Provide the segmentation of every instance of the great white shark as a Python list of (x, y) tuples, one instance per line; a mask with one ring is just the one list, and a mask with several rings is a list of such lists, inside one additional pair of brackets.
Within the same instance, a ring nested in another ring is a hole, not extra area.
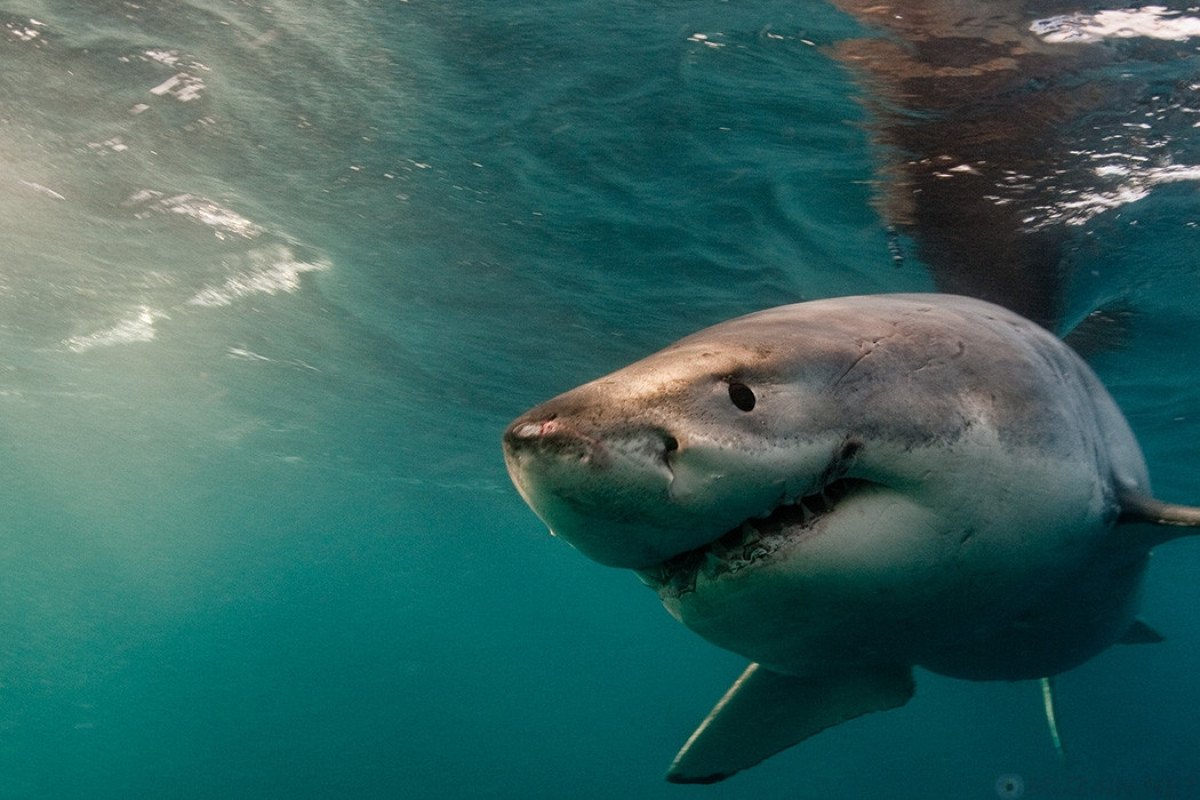
[(1200, 510), (1154, 500), (1142, 451), (1121, 412), (1092, 369), (1061, 340), (1024, 317), (987, 302), (954, 295), (878, 295), (821, 300), (769, 309), (707, 328), (631, 365), (560, 395), (518, 417), (505, 431), (502, 444), (508, 470), (520, 494), (554, 533), (600, 564), (635, 570), (674, 617), (711, 642), (753, 662), (686, 743), (667, 773), (672, 782), (714, 782), (842, 721), (904, 704), (914, 695), (913, 667), (968, 680), (1044, 679), (1075, 667), (1117, 642), (1155, 638), (1136, 615), (1150, 551), (1200, 525)]

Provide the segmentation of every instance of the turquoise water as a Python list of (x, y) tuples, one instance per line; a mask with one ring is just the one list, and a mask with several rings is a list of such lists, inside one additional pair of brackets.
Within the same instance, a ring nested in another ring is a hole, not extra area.
[[(829, 49), (862, 29), (832, 8), (793, 2), (304, 2), (0, 2), (0, 743), (0, 798), (253, 797), (648, 797), (994, 798), (999, 776), (1021, 775), (1028, 797), (1199, 797), (1196, 663), (1200, 663), (1200, 542), (1165, 545), (1153, 565), (1145, 615), (1168, 642), (1107, 653), (1058, 681), (1071, 768), (1056, 764), (1034, 684), (965, 684), (921, 673), (917, 699), (904, 709), (847, 724), (718, 787), (673, 787), (660, 778), (674, 752), (744, 665), (675, 624), (631, 574), (598, 567), (548, 535), (510, 487), (498, 449), (502, 426), (527, 407), (711, 323), (764, 306), (829, 295), (933, 289), (931, 274), (886, 227), (872, 203), (878, 166), (860, 90)], [(1131, 309), (1121, 341), (1092, 358), (1140, 434), (1161, 496), (1199, 501), (1200, 364), (1195, 183), (1180, 177), (1096, 216), (1075, 232), (1067, 304), (1077, 316), (1099, 303)], [(1185, 94), (1192, 55), (1186, 43), (1125, 77)], [(1186, 165), (1192, 129), (1151, 99), (1146, 115), (1178, 164)]]

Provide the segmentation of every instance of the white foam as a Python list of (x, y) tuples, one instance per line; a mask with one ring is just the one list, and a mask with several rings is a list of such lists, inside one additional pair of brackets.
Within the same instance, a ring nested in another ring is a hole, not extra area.
[(1183, 41), (1200, 35), (1200, 18), (1185, 15), (1162, 6), (1147, 6), (1139, 8), (1101, 10), (1093, 14), (1077, 13), (1052, 17), (1034, 21), (1029, 29), (1044, 41), (1051, 44), (1074, 43), (1092, 43), (1115, 38), (1146, 38), (1176, 41)]
[(46, 25), (35, 19), (30, 19), (28, 25), (13, 22), (5, 23), (5, 28), (8, 30), (11, 37), (20, 41), (25, 42), (33, 41), (41, 36), (41, 31), (37, 29)]
[(286, 246), (255, 251), (252, 255), (256, 265), (245, 271), (231, 276), (219, 286), (205, 288), (186, 301), (189, 306), (216, 307), (231, 305), (237, 299), (256, 294), (292, 293), (300, 287), (300, 276), (305, 273), (326, 270), (329, 265), (323, 261), (314, 263), (295, 260)]
[[(97, 347), (151, 341), (155, 338), (155, 323), (177, 312), (185, 313), (191, 308), (213, 308), (229, 306), (241, 298), (256, 295), (272, 295), (295, 292), (300, 288), (302, 274), (328, 269), (331, 264), (322, 260), (306, 261), (298, 258), (294, 247), (289, 243), (267, 235), (265, 230), (248, 219), (203, 197), (186, 193), (172, 195), (144, 188), (130, 196), (124, 205), (133, 209), (134, 217), (142, 219), (155, 215), (178, 216), (211, 229), (224, 241), (232, 233), (243, 239), (255, 240), (255, 246), (237, 245), (233, 248), (226, 246), (220, 262), (225, 271), (224, 276), (171, 303), (158, 303), (164, 312), (143, 304), (137, 312), (106, 328), (65, 340), (61, 343), (72, 352), (81, 353)], [(236, 348), (230, 351), (234, 358), (259, 359), (259, 354)], [(311, 369), (309, 365), (296, 361), (296, 365)], [(45, 188), (33, 185), (38, 191)]]
[(205, 87), (204, 81), (200, 77), (184, 72), (179, 72), (149, 90), (151, 94), (158, 96), (170, 96), (182, 102), (188, 102), (198, 99), (202, 94)]
[(182, 102), (190, 102), (201, 97), (206, 85), (198, 73), (208, 72), (209, 68), (198, 61), (185, 57), (177, 51), (162, 49), (145, 50), (141, 57), (121, 57), (122, 62), (138, 58), (144, 61), (153, 61), (176, 70), (175, 74), (164, 80), (149, 90), (152, 95), (172, 97)]
[(168, 318), (165, 313), (143, 305), (131, 316), (110, 327), (89, 334), (72, 337), (64, 342), (67, 348), (76, 353), (82, 353), (96, 347), (151, 341), (155, 338), (154, 324), (157, 320)]
[(227, 351), (227, 355), (232, 358), (240, 360), (269, 362), (273, 360), (268, 357), (242, 347), (230, 347)]
[(44, 195), (60, 201), (67, 200), (64, 196), (50, 188), (39, 183), (23, 180), (19, 180), (20, 184), (37, 192)]
[(176, 66), (180, 60), (180, 54), (174, 50), (156, 49), (152, 49), (144, 52), (144, 54), (147, 58), (164, 64), (170, 66)]
[(224, 234), (231, 234), (250, 239), (257, 237), (263, 232), (262, 228), (245, 217), (206, 198), (188, 193), (169, 195), (155, 190), (143, 189), (132, 195), (126, 202), (127, 206), (141, 207), (134, 215), (142, 219), (153, 213), (166, 213), (178, 215), (212, 228), (222, 239)]
[[(720, 48), (725, 46), (725, 44), (721, 42), (715, 41), (708, 34), (700, 33), (695, 33), (689, 37), (688, 41), (703, 44), (711, 48)], [(713, 34), (716, 36), (721, 36), (721, 34)]]
[(123, 152), (129, 149), (128, 145), (124, 142), (123, 138), (119, 136), (115, 136), (103, 142), (89, 142), (87, 146), (92, 151), (104, 155)]
[(282, 362), (278, 362), (274, 359), (243, 347), (229, 347), (227, 351), (227, 357), (237, 360), (252, 362), (273, 363), (281, 363), (288, 367), (299, 368), (311, 371), (320, 372), (318, 368), (300, 359), (289, 359)]
[(1120, 178), (1122, 183), (1109, 189), (1080, 192), (1055, 204), (1052, 208), (1044, 209), (1042, 215), (1024, 220), (1035, 230), (1055, 224), (1082, 226), (1101, 214), (1139, 201), (1147, 197), (1156, 186), (1189, 181), (1200, 181), (1200, 166), (1174, 165), (1155, 167), (1146, 167), (1130, 157), (1126, 164), (1109, 163), (1095, 167), (1094, 172), (1098, 178)]

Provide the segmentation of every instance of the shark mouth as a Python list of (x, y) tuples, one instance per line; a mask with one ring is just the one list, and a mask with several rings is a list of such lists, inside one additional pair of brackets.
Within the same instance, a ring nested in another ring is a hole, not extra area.
[(786, 544), (796, 542), (814, 529), (819, 521), (833, 511), (836, 506), (868, 482), (849, 478), (840, 478), (824, 486), (819, 492), (782, 503), (765, 516), (747, 520), (710, 543), (677, 555), (654, 567), (636, 571), (642, 581), (663, 596), (681, 596), (696, 590), (697, 580), (702, 576), (711, 581), (724, 574), (732, 574), (752, 564), (769, 558)]

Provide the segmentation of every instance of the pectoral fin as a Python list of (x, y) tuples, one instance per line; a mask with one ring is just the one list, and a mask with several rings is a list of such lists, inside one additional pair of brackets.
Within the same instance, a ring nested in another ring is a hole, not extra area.
[(682, 748), (668, 770), (666, 780), (677, 783), (714, 783), (755, 764), (825, 729), (864, 714), (894, 708), (904, 704), (913, 696), (914, 688), (911, 667), (891, 665), (814, 677), (798, 677), (778, 674), (753, 663), (732, 686)]
[(1152, 644), (1164, 642), (1164, 637), (1159, 633), (1144, 622), (1140, 620), (1135, 620), (1118, 642), (1122, 644)]
[(1145, 523), (1159, 526), (1163, 528), (1150, 544), (1156, 544), (1189, 535), (1200, 535), (1200, 508), (1166, 503), (1147, 495), (1126, 491), (1119, 497), (1121, 510), (1118, 519), (1118, 523)]

